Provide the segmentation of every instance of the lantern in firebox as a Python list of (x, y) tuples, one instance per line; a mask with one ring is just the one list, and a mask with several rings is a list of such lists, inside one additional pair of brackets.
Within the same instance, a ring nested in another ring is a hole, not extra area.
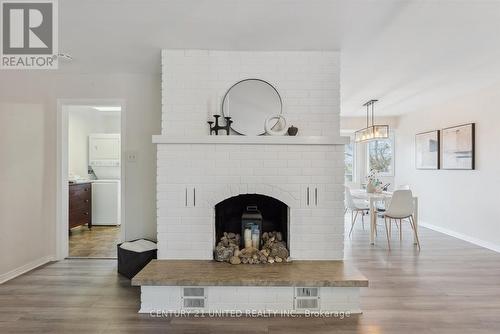
[(253, 206), (247, 206), (245, 211), (242, 215), (241, 221), (242, 231), (242, 241), (245, 248), (253, 247), (258, 249), (261, 237), (262, 229), (262, 215), (258, 209), (254, 204)]

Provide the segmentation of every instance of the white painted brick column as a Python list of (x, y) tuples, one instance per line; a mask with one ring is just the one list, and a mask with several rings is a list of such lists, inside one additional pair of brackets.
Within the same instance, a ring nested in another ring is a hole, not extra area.
[[(274, 197), (289, 206), (289, 244), (292, 257), (298, 259), (323, 260), (327, 259), (338, 260), (343, 259), (343, 215), (344, 145), (244, 144), (169, 144), (158, 144), (157, 179), (158, 246), (160, 259), (211, 259), (214, 245), (214, 207), (218, 202), (240, 194), (260, 194)], [(338, 136), (340, 111), (340, 54), (336, 52), (308, 51), (279, 51), (273, 52), (190, 50), (162, 50), (162, 135), (182, 137), (208, 136), (207, 114), (220, 114), (221, 101), (228, 88), (241, 79), (256, 78), (266, 80), (276, 87), (282, 98), (284, 115), (290, 123), (298, 127), (300, 136)], [(307, 189), (320, 197), (307, 204)]]

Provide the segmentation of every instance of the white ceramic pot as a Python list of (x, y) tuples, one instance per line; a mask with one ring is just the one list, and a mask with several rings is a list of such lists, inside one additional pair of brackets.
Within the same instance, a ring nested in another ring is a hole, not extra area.
[[(278, 136), (282, 136), (286, 134), (288, 130), (287, 124), (287, 120), (281, 115), (276, 115), (268, 118), (265, 122), (265, 132), (269, 135)], [(278, 129), (274, 128), (278, 127)]]

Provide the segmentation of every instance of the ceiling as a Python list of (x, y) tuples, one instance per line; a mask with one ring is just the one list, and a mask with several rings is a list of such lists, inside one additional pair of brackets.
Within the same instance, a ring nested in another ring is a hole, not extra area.
[(348, 116), (364, 115), (362, 105), (367, 99), (376, 98), (380, 100), (376, 110), (377, 115), (397, 115), (442, 102), (500, 81), (500, 1), (490, 0), (408, 0), (148, 0), (59, 0), (59, 26), (60, 51), (71, 54), (75, 60), (61, 64), (61, 71), (83, 73), (108, 72), (158, 73), (160, 69), (160, 48), (185, 48), (239, 50), (340, 50), (342, 55), (341, 80), (342, 114)]

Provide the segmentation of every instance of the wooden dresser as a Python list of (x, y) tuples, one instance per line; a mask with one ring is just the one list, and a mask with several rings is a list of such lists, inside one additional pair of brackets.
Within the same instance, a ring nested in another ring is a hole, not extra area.
[(77, 183), (69, 184), (69, 229), (79, 226), (87, 224), (90, 230), (92, 226), (92, 210), (91, 206), (92, 200), (92, 191), (91, 182), (85, 183)]

